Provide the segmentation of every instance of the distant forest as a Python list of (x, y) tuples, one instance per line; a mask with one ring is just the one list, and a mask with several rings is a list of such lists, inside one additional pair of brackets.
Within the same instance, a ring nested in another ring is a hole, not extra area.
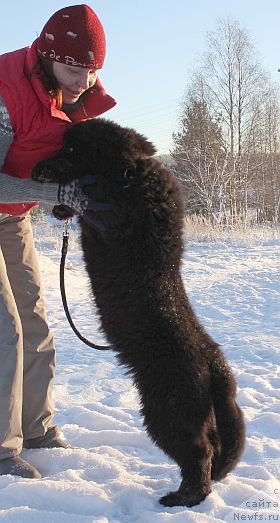
[(178, 133), (173, 134), (173, 148), (171, 152), (171, 167), (182, 185), (187, 215), (201, 215), (214, 222), (234, 224), (240, 221), (279, 224), (280, 216), (280, 102), (278, 86), (273, 85), (256, 57), (256, 53), (246, 30), (235, 20), (226, 19), (218, 21), (216, 30), (207, 34), (207, 51), (201, 67), (194, 72), (187, 87), (182, 108), (181, 126)]

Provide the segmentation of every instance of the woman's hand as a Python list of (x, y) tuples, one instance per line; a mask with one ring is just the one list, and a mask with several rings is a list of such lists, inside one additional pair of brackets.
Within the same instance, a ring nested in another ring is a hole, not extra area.
[(87, 211), (92, 211), (96, 212), (110, 210), (111, 208), (111, 204), (104, 202), (98, 201), (86, 195), (86, 187), (92, 187), (96, 182), (96, 177), (88, 175), (79, 179), (75, 179), (71, 182), (67, 184), (59, 184), (58, 193), (58, 199), (59, 203), (70, 208), (77, 214), (82, 215)]

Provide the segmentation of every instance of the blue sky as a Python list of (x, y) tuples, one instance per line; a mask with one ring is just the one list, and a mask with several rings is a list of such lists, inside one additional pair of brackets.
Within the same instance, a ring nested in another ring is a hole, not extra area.
[[(96, 12), (102, 21), (106, 32), (108, 48), (106, 61), (100, 77), (107, 91), (117, 99), (118, 106), (106, 115), (122, 125), (133, 127), (153, 141), (160, 154), (167, 153), (172, 146), (172, 133), (178, 131), (180, 126), (180, 114), (182, 99), (190, 77), (200, 63), (203, 53), (207, 50), (205, 37), (207, 31), (214, 30), (218, 18), (233, 17), (248, 31), (263, 66), (275, 81), (280, 81), (280, 73), (276, 72), (280, 64), (280, 4), (279, 0), (116, 0), (93, 0), (87, 2)], [(67, 5), (74, 5), (80, 2), (50, 0), (42, 2), (38, 0), (18, 0), (1, 4), (1, 35), (0, 52), (4, 53), (30, 44), (40, 32), (42, 27), (53, 12)]]

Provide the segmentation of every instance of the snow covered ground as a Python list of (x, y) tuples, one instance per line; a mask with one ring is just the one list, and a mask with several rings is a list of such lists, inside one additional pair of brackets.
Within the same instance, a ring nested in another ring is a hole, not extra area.
[[(280, 312), (280, 238), (253, 241), (249, 234), (249, 241), (228, 239), (221, 242), (201, 242), (188, 240), (182, 268), (185, 285), (194, 306), (202, 322), (221, 345), (234, 370), (239, 386), (238, 401), (243, 409), (247, 425), (247, 444), (242, 460), (234, 472), (221, 482), (213, 484), (213, 491), (203, 503), (191, 509), (179, 507), (166, 509), (157, 502), (160, 496), (177, 487), (180, 480), (177, 467), (150, 441), (142, 427), (136, 391), (111, 352), (98, 352), (82, 344), (71, 331), (65, 318), (60, 299), (58, 277), (62, 228), (40, 222), (35, 225), (35, 231), (44, 281), (49, 320), (56, 339), (57, 351), (57, 374), (54, 389), (56, 408), (56, 421), (66, 439), (77, 448), (65, 450), (25, 450), (22, 455), (42, 472), (42, 480), (30, 480), (7, 476), (0, 477), (0, 520), (9, 523), (167, 523), (255, 521), (280, 521), (280, 341), (279, 334)], [(67, 265), (67, 293), (73, 316), (83, 334), (98, 342), (102, 342), (88, 290), (87, 278), (82, 266), (76, 232), (72, 230)]]

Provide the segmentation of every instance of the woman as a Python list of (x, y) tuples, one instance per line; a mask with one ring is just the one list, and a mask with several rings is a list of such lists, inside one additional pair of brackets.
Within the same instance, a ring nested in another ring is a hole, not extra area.
[(23, 448), (56, 447), (67, 448), (67, 443), (60, 438), (58, 429), (53, 422), (54, 411), (51, 394), (55, 368), (55, 352), (53, 338), (48, 328), (39, 272), (30, 223), (29, 212), (38, 200), (64, 204), (81, 214), (89, 208), (94, 208), (94, 202), (87, 199), (78, 183), (58, 188), (57, 184), (40, 184), (31, 180), (32, 168), (41, 160), (50, 156), (62, 147), (64, 132), (74, 123), (100, 115), (115, 105), (115, 101), (106, 93), (98, 77), (98, 70), (102, 68), (106, 50), (106, 43), (103, 27), (97, 16), (89, 6), (83, 4), (64, 8), (55, 13), (47, 22), (40, 35), (30, 47), (2, 55), (0, 59), (0, 199), (0, 326), (1, 330), (0, 349), (1, 358), (0, 379), (0, 475), (9, 474), (38, 479), (41, 473), (19, 456)]

